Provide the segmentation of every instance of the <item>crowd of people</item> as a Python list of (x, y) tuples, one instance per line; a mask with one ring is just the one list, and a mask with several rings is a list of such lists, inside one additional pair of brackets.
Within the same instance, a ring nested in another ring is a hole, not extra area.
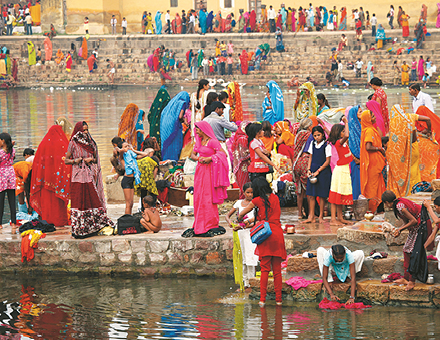
[[(1, 9), (2, 15), (2, 20), (0, 20), (0, 36), (4, 33), (7, 35), (12, 35), (13, 33), (14, 27), (24, 27), (24, 33), (27, 35), (33, 35), (32, 26), (41, 24), (40, 19), (41, 9), (40, 0), (37, 0), (33, 5), (31, 1), (27, 3), (23, 4), (18, 3), (14, 4), (4, 4)], [(6, 28), (6, 32), (4, 32), (4, 28)]]

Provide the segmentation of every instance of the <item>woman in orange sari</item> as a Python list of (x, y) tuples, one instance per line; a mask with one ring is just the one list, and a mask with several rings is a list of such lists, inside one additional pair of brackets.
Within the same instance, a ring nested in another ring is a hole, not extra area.
[(370, 199), (369, 204), (369, 210), (375, 212), (380, 201), (382, 193), (385, 191), (385, 184), (382, 171), (386, 164), (385, 159), (385, 151), (382, 147), (382, 143), (380, 135), (378, 131), (374, 126), (376, 119), (373, 113), (371, 113), (368, 109), (361, 114), (361, 128), (362, 126), (361, 137), (360, 166), (361, 194)]
[(61, 50), (62, 49), (58, 49), (57, 53), (56, 54), (56, 58), (55, 60), (57, 64), (59, 64), (63, 61), (64, 57), (64, 55)]
[(409, 16), (405, 14), (405, 11), (403, 11), (401, 17), (402, 36), (404, 38), (409, 36)]
[(46, 37), (44, 41), (45, 56), (45, 60), (48, 61), (50, 61), (52, 58), (52, 43), (48, 36)]
[(88, 56), (88, 53), (87, 42), (86, 38), (83, 38), (83, 40), (81, 48), (82, 49), (82, 53), (81, 55), (84, 60), (87, 60)]
[[(435, 178), (440, 178), (440, 161), (439, 152), (433, 153), (434, 149), (435, 142), (436, 142), (438, 151), (438, 145), (440, 145), (440, 117), (438, 116), (425, 106), (420, 106), (417, 110), (416, 114), (420, 116), (424, 116), (429, 118), (431, 122), (431, 136), (427, 132), (428, 127), (426, 122), (417, 122), (416, 125), (418, 131), (422, 134), (426, 135), (426, 138), (430, 140), (431, 145), (429, 148), (425, 147), (423, 138), (421, 138), (420, 143), (421, 158), (420, 160), (422, 181), (432, 181), (425, 178), (429, 178), (432, 176)], [(435, 164), (436, 173), (432, 174), (432, 173), (435, 160), (438, 160)], [(430, 155), (425, 157), (424, 153), (427, 153), (427, 150), (431, 150)]]
[(181, 34), (182, 32), (182, 20), (179, 14), (180, 13), (176, 13), (175, 20), (176, 28), (176, 32), (177, 34)]

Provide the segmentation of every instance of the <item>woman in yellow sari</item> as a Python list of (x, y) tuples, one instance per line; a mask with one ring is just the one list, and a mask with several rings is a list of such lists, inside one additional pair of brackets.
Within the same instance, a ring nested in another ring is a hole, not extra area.
[(439, 149), (440, 141), (440, 118), (438, 116), (425, 106), (420, 106), (417, 110), (417, 115), (430, 118), (431, 128), (431, 133), (429, 133), (428, 124), (424, 122), (418, 122), (416, 125), (419, 135), (420, 161), (421, 180), (430, 182), (433, 179), (440, 178), (440, 153)]
[(407, 114), (400, 105), (394, 105), (391, 110), (390, 115), (390, 123), (389, 140), (386, 153), (387, 161), (389, 166), (387, 188), (395, 193), (397, 197), (403, 197), (408, 195), (411, 191), (410, 180), (411, 173), (412, 139), (412, 133), (413, 129), (410, 115)]
[(56, 54), (56, 58), (55, 60), (57, 64), (59, 64), (63, 61), (64, 57), (64, 55), (61, 50), (62, 49), (58, 49), (57, 53)]
[(311, 82), (306, 82), (299, 87), (297, 91), (297, 96), (296, 101), (294, 105), (294, 110), (297, 122), (300, 122), (304, 118), (317, 114), (317, 109), (318, 105), (316, 92), (314, 86)]
[(402, 85), (409, 85), (409, 71), (410, 67), (406, 64), (406, 61), (403, 61), (403, 63), (401, 67), (402, 72), (401, 73), (401, 79)]
[(154, 31), (152, 20), (152, 18), (151, 13), (148, 13), (146, 17), (147, 25), (146, 23), (145, 30), (145, 34), (152, 34)]
[(36, 63), (36, 53), (34, 45), (31, 41), (30, 41), (27, 42), (28, 52), (28, 58), (29, 66), (35, 65)]
[(241, 96), (239, 83), (235, 82), (230, 82), (228, 86), (227, 85), (228, 97), (228, 102), (227, 102), (230, 106), (230, 121), (239, 122), (243, 121), (243, 113)]
[(378, 205), (382, 194), (385, 190), (385, 184), (382, 171), (386, 164), (385, 159), (385, 151), (382, 147), (382, 143), (380, 135), (377, 129), (374, 125), (376, 121), (376, 118), (372, 112), (368, 110), (362, 112), (361, 119), (361, 125), (362, 129), (361, 133), (360, 158), (360, 171), (361, 191), (362, 195), (369, 199), (369, 207), (370, 211), (376, 211)]

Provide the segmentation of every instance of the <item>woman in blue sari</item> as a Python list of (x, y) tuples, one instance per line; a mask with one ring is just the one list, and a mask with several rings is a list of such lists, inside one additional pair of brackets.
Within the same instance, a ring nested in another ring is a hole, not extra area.
[(155, 17), (156, 29), (156, 34), (160, 35), (162, 32), (162, 27), (161, 16), (161, 12), (159, 11), (158, 10)]
[(324, 14), (323, 15), (323, 26), (326, 27), (327, 25), (328, 20), (329, 16), (328, 12), (326, 8), (327, 7), (323, 7)]
[(201, 30), (202, 35), (206, 33), (207, 29), (207, 20), (206, 9), (201, 9), (199, 12), (199, 23)]
[(376, 34), (377, 48), (377, 49), (381, 49), (383, 46), (383, 42), (386, 38), (385, 30), (381, 24), (379, 24), (378, 27)]
[(189, 106), (190, 100), (190, 96), (186, 91), (182, 91), (175, 96), (162, 111), (160, 125), (160, 130), (162, 154), (162, 159), (167, 160), (173, 160), (178, 161), (183, 147), (183, 140), (182, 125), (184, 113)]
[(135, 128), (136, 130), (137, 150), (140, 151), (141, 151), (142, 147), (142, 144), (144, 140), (144, 124), (143, 124), (145, 117), (145, 113), (143, 110), (139, 110), (138, 117), (137, 115)]
[(281, 30), (278, 26), (275, 34), (276, 36), (276, 48), (278, 52), (284, 52), (285, 49), (283, 43), (283, 38)]
[(266, 84), (268, 91), (266, 96), (262, 104), (263, 112), (263, 121), (269, 121), (271, 125), (274, 125), (276, 122), (284, 120), (284, 100), (282, 92), (279, 86), (275, 81), (271, 80)]
[(353, 199), (356, 201), (361, 193), (360, 172), (360, 156), (361, 134), (362, 129), (360, 121), (358, 115), (362, 114), (361, 113), (360, 106), (354, 106), (349, 110), (348, 117), (348, 124), (350, 133), (349, 136), (349, 147), (353, 157), (353, 160), (350, 164)]
[(213, 12), (212, 10), (207, 16), (206, 26), (207, 28), (207, 32), (212, 32), (212, 26), (214, 17)]
[(346, 31), (347, 29), (347, 12), (346, 7), (343, 7), (341, 11), (341, 16), (339, 28), (340, 31)]

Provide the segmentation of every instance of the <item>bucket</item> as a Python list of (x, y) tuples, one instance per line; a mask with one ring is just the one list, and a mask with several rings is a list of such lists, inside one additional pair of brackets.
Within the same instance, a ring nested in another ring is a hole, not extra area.
[(357, 220), (363, 220), (364, 218), (365, 213), (369, 210), (369, 200), (367, 199), (359, 199), (353, 201), (353, 206), (354, 218)]

